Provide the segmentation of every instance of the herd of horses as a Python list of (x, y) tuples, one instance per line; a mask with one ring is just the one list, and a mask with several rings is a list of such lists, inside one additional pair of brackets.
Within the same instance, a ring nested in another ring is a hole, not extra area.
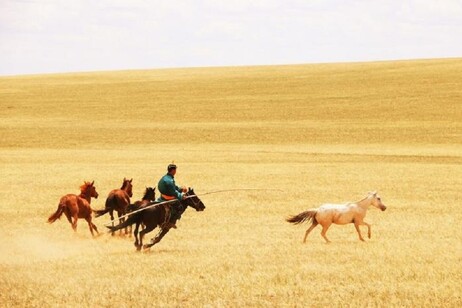
[[(111, 218), (112, 226), (106, 226), (114, 236), (114, 231), (125, 229), (125, 234), (131, 234), (131, 227), (135, 224), (134, 236), (136, 249), (141, 251), (141, 248), (147, 249), (158, 243), (169, 231), (172, 224), (169, 223), (171, 202), (164, 202), (156, 203), (155, 188), (147, 187), (142, 199), (132, 204), (130, 199), (133, 195), (132, 190), (132, 179), (124, 179), (121, 188), (112, 190), (107, 197), (104, 210), (93, 210), (90, 205), (92, 198), (99, 198), (93, 182), (85, 182), (80, 188), (80, 194), (67, 194), (60, 199), (57, 210), (48, 218), (48, 222), (52, 223), (58, 219), (64, 214), (76, 232), (78, 219), (86, 219), (91, 233), (95, 237), (94, 231), (99, 234), (96, 225), (92, 222), (93, 212), (97, 218), (109, 212)], [(318, 224), (322, 226), (321, 236), (329, 243), (326, 233), (332, 224), (354, 224), (360, 240), (364, 241), (359, 227), (364, 224), (368, 229), (368, 237), (371, 238), (371, 225), (364, 221), (368, 209), (371, 205), (383, 211), (387, 208), (376, 191), (367, 193), (364, 198), (357, 202), (351, 202), (343, 204), (324, 204), (317, 208), (310, 209), (299, 214), (285, 218), (287, 222), (295, 224), (311, 221), (311, 225), (306, 231), (303, 242), (305, 242), (309, 234)], [(193, 189), (189, 188), (185, 199), (174, 201), (180, 203), (181, 212), (185, 211), (189, 206), (198, 211), (203, 211), (206, 207), (196, 194)], [(148, 244), (143, 244), (144, 235), (152, 231), (157, 227), (161, 228), (156, 237)], [(118, 212), (119, 224), (114, 227), (114, 212)], [(140, 226), (144, 227), (139, 231)]]
[[(85, 182), (80, 188), (80, 194), (67, 194), (60, 199), (57, 210), (48, 218), (48, 222), (52, 223), (58, 219), (64, 214), (76, 232), (78, 219), (85, 219), (88, 223), (91, 234), (95, 237), (95, 232), (99, 234), (96, 225), (92, 222), (93, 212), (97, 218), (109, 212), (113, 226), (108, 226), (114, 236), (115, 231), (125, 228), (125, 234), (132, 231), (127, 231), (127, 227), (131, 227), (134, 223), (136, 225), (134, 233), (135, 239), (135, 245), (138, 251), (143, 247), (147, 249), (159, 242), (169, 231), (171, 224), (168, 223), (170, 218), (170, 204), (163, 202), (155, 204), (155, 188), (147, 187), (142, 199), (132, 204), (129, 202), (132, 195), (132, 179), (129, 180), (124, 178), (121, 188), (112, 190), (107, 197), (104, 210), (93, 210), (91, 207), (91, 198), (97, 199), (99, 194), (97, 192), (93, 182)], [(197, 211), (203, 211), (206, 207), (190, 187), (186, 193), (186, 198), (179, 201), (182, 213), (189, 207), (193, 207)], [(160, 227), (161, 231), (149, 244), (143, 245), (143, 238), (145, 234), (155, 229), (156, 227)], [(114, 212), (117, 212), (119, 220), (119, 225), (114, 226)], [(125, 219), (128, 212), (134, 214)], [(139, 232), (140, 225), (143, 225), (144, 229)]]

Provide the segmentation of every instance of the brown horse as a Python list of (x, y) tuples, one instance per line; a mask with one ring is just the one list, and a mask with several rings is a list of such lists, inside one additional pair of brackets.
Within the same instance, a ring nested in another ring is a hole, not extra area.
[[(108, 227), (112, 232), (124, 228), (129, 225), (136, 224), (143, 224), (147, 227), (139, 233), (139, 241), (137, 236), (138, 226), (135, 231), (135, 245), (139, 251), (142, 247), (147, 249), (160, 242), (163, 237), (169, 232), (171, 224), (168, 224), (171, 213), (170, 207), (173, 205), (173, 200), (172, 203), (168, 203), (164, 202), (158, 205), (147, 208), (145, 210), (137, 212), (130, 216), (128, 218), (124, 223), (117, 226)], [(198, 198), (193, 189), (190, 188), (186, 194), (187, 198), (183, 200), (177, 201), (180, 205), (180, 212), (183, 213), (189, 205), (198, 211), (202, 211), (206, 208), (202, 201)], [(151, 243), (143, 246), (143, 238), (145, 234), (150, 232), (157, 227), (160, 227), (160, 231), (156, 237), (151, 240)]]
[[(127, 211), (129, 213), (142, 208), (148, 205), (156, 199), (155, 194), (155, 192), (156, 188), (148, 187), (147, 186), (143, 197), (141, 201), (137, 201), (133, 204), (130, 204)], [(137, 222), (134, 233), (135, 237), (138, 233), (138, 232), (140, 225), (142, 225), (142, 229), (143, 231), (145, 227), (144, 224), (138, 223)]]
[(98, 233), (97, 227), (92, 223), (92, 210), (90, 206), (91, 197), (98, 198), (98, 194), (94, 186), (94, 181), (90, 183), (85, 181), (83, 185), (80, 187), (81, 193), (80, 195), (70, 194), (63, 196), (60, 200), (57, 211), (48, 218), (48, 222), (52, 223), (58, 219), (64, 213), (71, 224), (74, 231), (76, 231), (78, 218), (82, 218), (86, 220), (89, 226), (91, 234), (94, 236), (93, 229)]
[(133, 212), (131, 211), (137, 210), (145, 206), (149, 203), (155, 200), (155, 192), (156, 188), (148, 187), (147, 186), (143, 197), (142, 200), (137, 201), (133, 204), (130, 204), (127, 210), (129, 212)]
[[(129, 180), (124, 177), (122, 187), (119, 189), (115, 189), (110, 192), (106, 200), (105, 209), (101, 210), (95, 210), (96, 217), (102, 216), (108, 212), (110, 213), (111, 220), (115, 220), (114, 219), (113, 211), (116, 211), (119, 218), (119, 224), (125, 222), (125, 218), (120, 218), (120, 217), (125, 215), (130, 204), (130, 197), (132, 197), (132, 179)], [(125, 228), (125, 234), (127, 234), (127, 228)]]

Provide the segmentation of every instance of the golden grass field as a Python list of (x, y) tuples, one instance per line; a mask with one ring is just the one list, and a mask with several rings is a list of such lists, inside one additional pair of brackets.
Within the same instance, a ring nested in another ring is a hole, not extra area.
[[(368, 306), (457, 307), (462, 306), (462, 58), (393, 62), (218, 68), (174, 69), (4, 77), (0, 77), (0, 306), (99, 306), (284, 307)], [(155, 186), (172, 159), (178, 164), (177, 183), (193, 186), (198, 194), (224, 189), (254, 188), (268, 190), (231, 192), (203, 196), (205, 212), (186, 211), (177, 227), (148, 252), (136, 253), (132, 238), (108, 235), (104, 229), (108, 215), (93, 220), (103, 234), (93, 240), (84, 219), (79, 221), (77, 234), (64, 217), (50, 225), (45, 220), (56, 210), (60, 196), (77, 192), (84, 180), (94, 180), (100, 198), (91, 201), (93, 209), (103, 208), (108, 191), (120, 187), (123, 177), (134, 178), (134, 200), (140, 199), (146, 186)], [(372, 239), (360, 243), (353, 225), (333, 225), (327, 234), (332, 243), (327, 245), (320, 235), (321, 227), (314, 230), (304, 246), (302, 239), (308, 225), (294, 226), (284, 221), (286, 217), (327, 202), (337, 203), (360, 200), (369, 190), (378, 190), (388, 208), (384, 213), (371, 207), (365, 220), (372, 224)]]

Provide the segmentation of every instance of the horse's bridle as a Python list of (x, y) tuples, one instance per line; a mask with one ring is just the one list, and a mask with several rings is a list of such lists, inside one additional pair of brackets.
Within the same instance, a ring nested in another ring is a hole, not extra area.
[[(192, 207), (197, 210), (198, 208), (198, 206), (201, 201), (198, 199), (198, 200), (196, 203), (193, 199), (195, 196), (197, 199), (197, 196), (195, 195), (190, 195), (192, 196), (187, 196), (187, 199), (192, 199), (190, 200), (193, 204), (193, 206)], [(189, 204), (188, 205), (189, 207)]]

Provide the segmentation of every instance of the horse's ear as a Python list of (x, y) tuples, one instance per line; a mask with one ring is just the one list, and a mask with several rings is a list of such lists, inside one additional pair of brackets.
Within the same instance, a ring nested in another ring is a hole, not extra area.
[(157, 189), (154, 187), (153, 190), (154, 191)]
[(128, 182), (132, 183), (133, 178)]
[(127, 181), (126, 180), (126, 178), (124, 176), (123, 182)]
[(91, 186), (95, 185), (94, 184), (94, 181), (92, 181)]

